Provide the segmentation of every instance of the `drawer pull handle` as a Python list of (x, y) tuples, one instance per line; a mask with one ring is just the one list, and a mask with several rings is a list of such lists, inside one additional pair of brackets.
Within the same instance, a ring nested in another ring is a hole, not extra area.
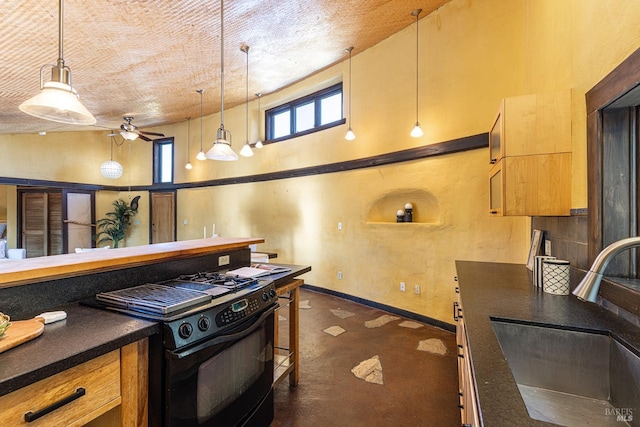
[(26, 422), (32, 422), (65, 405), (85, 395), (87, 391), (82, 387), (78, 387), (75, 392), (68, 396), (36, 412), (32, 412), (30, 411), (24, 414), (24, 418)]

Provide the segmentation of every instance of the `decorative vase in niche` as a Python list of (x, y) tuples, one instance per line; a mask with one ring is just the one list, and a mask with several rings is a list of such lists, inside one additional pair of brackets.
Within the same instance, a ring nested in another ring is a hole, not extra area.
[(404, 222), (405, 214), (405, 212), (401, 209), (397, 211), (396, 223), (397, 222), (399, 223)]
[(405, 206), (404, 222), (412, 222), (413, 218), (412, 217), (412, 213), (413, 207), (411, 203), (406, 203)]

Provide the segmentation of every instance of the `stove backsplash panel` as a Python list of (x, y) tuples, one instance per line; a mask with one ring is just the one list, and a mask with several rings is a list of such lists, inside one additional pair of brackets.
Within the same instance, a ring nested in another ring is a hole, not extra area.
[[(54, 280), (0, 289), (1, 311), (10, 315), (13, 319), (17, 320), (30, 318), (42, 312), (51, 310), (66, 304), (93, 297), (98, 293), (110, 291), (148, 283), (153, 283), (178, 277), (183, 274), (191, 274), (204, 271), (217, 271), (237, 268), (251, 264), (251, 253), (249, 248), (212, 254), (191, 258), (172, 261), (163, 261), (158, 263), (112, 271)], [(229, 265), (219, 266), (219, 260), (221, 256), (229, 256)]]

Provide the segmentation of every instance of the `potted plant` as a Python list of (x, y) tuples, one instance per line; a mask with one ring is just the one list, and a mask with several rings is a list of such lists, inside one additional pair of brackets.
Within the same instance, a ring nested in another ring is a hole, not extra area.
[(106, 217), (96, 222), (97, 229), (96, 240), (96, 247), (109, 242), (113, 248), (118, 248), (120, 241), (124, 239), (133, 218), (137, 213), (139, 196), (132, 199), (130, 206), (122, 199), (118, 199), (113, 202), (114, 211), (106, 213)]

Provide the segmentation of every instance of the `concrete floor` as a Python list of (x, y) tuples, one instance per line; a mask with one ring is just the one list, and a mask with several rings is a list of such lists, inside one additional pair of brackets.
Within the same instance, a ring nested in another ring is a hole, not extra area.
[[(275, 388), (275, 417), (271, 427), (354, 426), (431, 426), (435, 427), (460, 426), (456, 348), (455, 334), (435, 327), (414, 322), (404, 323), (405, 318), (389, 319), (392, 314), (343, 299), (301, 288), (300, 295), (300, 379), (298, 387), (290, 387), (286, 379)], [(346, 330), (335, 337), (323, 330), (337, 326)], [(282, 309), (280, 321), (281, 331), (285, 331), (288, 313)], [(359, 363), (369, 360), (368, 366), (382, 368), (371, 372)], [(286, 345), (286, 335), (281, 333), (279, 343)], [(355, 368), (364, 379), (358, 378), (351, 370)], [(423, 350), (417, 350), (421, 341)]]

